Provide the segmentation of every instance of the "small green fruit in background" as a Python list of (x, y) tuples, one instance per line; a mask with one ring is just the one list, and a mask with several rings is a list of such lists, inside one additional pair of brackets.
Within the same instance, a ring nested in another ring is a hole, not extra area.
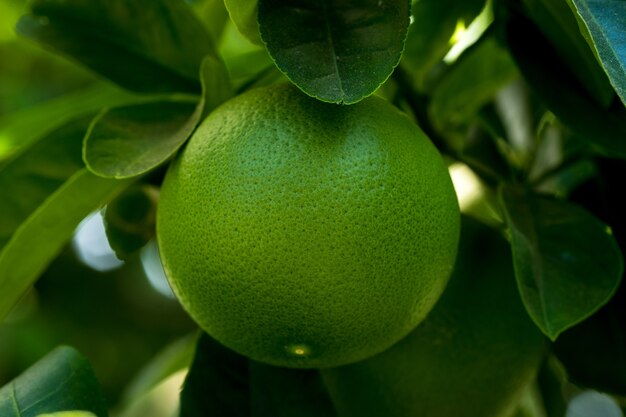
[(443, 291), (453, 267), (459, 236), (459, 215), (456, 196), (447, 170), (433, 144), (410, 119), (381, 98), (371, 97), (350, 107), (324, 103), (305, 95), (291, 85), (275, 85), (240, 95), (213, 112), (199, 128), (168, 172), (162, 188), (156, 230), (165, 271), (182, 305), (207, 333), (230, 348), (255, 360), (281, 366), (306, 368), (335, 366), (357, 361), (381, 352), (406, 335), (425, 317)]
[(346, 366), (322, 371), (324, 381), (340, 417), (363, 417), (374, 416), (397, 417), (508, 417), (515, 409), (525, 388), (533, 381), (547, 345), (541, 332), (533, 323), (524, 309), (516, 287), (510, 253), (506, 242), (494, 232), (477, 223), (464, 219), (460, 246), (456, 267), (446, 290), (428, 317), (407, 337), (386, 351), (367, 360)]

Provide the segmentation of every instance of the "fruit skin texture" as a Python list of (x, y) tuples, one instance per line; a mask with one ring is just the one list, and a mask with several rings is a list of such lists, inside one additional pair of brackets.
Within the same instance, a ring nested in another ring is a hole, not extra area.
[(525, 388), (533, 381), (539, 366), (547, 350), (545, 338), (526, 313), (518, 293), (507, 243), (495, 232), (464, 217), (457, 264), (445, 292), (426, 319), (404, 339), (386, 351), (367, 360), (346, 366), (322, 371), (323, 379), (340, 417), (384, 416), (389, 417), (509, 417), (515, 409)]
[(163, 265), (172, 287), (185, 309), (202, 328), (224, 345), (255, 360), (281, 366), (306, 368), (337, 366), (373, 356), (403, 337), (426, 316), (444, 289), (453, 266), (457, 249), (460, 219), (455, 193), (447, 170), (434, 146), (412, 121), (385, 100), (372, 97), (350, 107), (323, 103), (301, 93), (291, 85), (276, 85), (242, 94), (217, 109), (203, 122), (169, 170), (163, 183), (157, 219), (157, 233)]

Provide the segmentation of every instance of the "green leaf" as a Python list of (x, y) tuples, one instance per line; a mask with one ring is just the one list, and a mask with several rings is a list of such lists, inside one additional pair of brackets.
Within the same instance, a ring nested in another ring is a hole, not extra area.
[[(68, 413), (56, 414), (55, 412), (66, 410), (82, 410), (94, 414), (98, 417), (107, 417), (106, 405), (96, 377), (91, 367), (85, 358), (73, 348), (64, 346), (56, 349), (0, 390), (0, 414), (4, 417), (36, 417), (46, 413), (54, 413), (55, 417), (70, 417)], [(80, 417), (78, 414), (71, 417)]]
[(197, 76), (204, 55), (211, 55), (217, 58), (211, 37), (189, 7), (181, 0), (94, 0), (86, 2), (81, 0), (35, 0), (31, 6), (32, 14), (22, 17), (17, 26), (18, 33), (75, 59), (95, 71), (128, 89), (141, 92), (197, 92), (200, 88)]
[(229, 15), (224, 3), (224, 0), (202, 0), (204, 1), (192, 2), (191, 4), (200, 20), (203, 22), (206, 28), (210, 33), (213, 40), (218, 44), (222, 37), (226, 25), (229, 21)]
[(337, 417), (333, 404), (325, 387), (320, 373), (316, 370), (289, 369), (272, 366), (250, 360), (250, 379), (253, 416), (258, 417)]
[(442, 60), (452, 46), (450, 41), (459, 21), (463, 21), (466, 26), (478, 15), (485, 4), (485, 0), (467, 0), (463, 1), (451, 0), (420, 0), (413, 3), (411, 11), (413, 21), (409, 29), (402, 61), (408, 63), (413, 71), (419, 73), (425, 72), (438, 62)]
[(200, 112), (194, 112), (197, 108), (196, 103), (180, 101), (159, 101), (126, 106), (105, 110), (93, 121), (85, 138), (83, 152), (84, 160), (88, 168), (95, 174), (105, 178), (129, 178), (143, 174), (159, 166), (170, 158), (189, 137), (193, 131), (200, 117)]
[(259, 30), (259, 25), (257, 21), (258, 0), (223, 0), (232, 20), (235, 24), (240, 33), (253, 43), (259, 45), (263, 44)]
[(197, 417), (214, 416), (245, 417), (336, 417), (334, 409), (318, 372), (311, 370), (296, 370), (276, 367), (255, 362), (230, 350), (203, 333), (199, 338), (195, 357), (186, 380), (181, 396), (181, 417)]
[(486, 38), (459, 59), (438, 85), (433, 95), (429, 110), (435, 124), (441, 129), (447, 129), (452, 126), (464, 124), (477, 113), (487, 103), (492, 100), (501, 88), (515, 79), (518, 75), (515, 65), (507, 51), (498, 45), (494, 38)]
[(184, 385), (181, 395), (180, 417), (228, 416), (233, 417), (249, 417), (251, 408), (248, 381), (249, 374), (248, 359), (224, 347), (204, 333), (198, 339), (195, 356)]
[(10, 157), (20, 149), (29, 145), (46, 133), (73, 119), (96, 112), (107, 106), (117, 106), (140, 100), (140, 98), (106, 83), (99, 83), (94, 86), (76, 91), (25, 109), (8, 114), (0, 118), (0, 160)]
[(610, 299), (619, 285), (624, 268), (622, 255), (609, 228), (584, 209), (571, 203), (534, 195), (512, 187), (500, 189), (501, 203), (509, 230), (517, 282), (523, 301), (530, 316), (546, 335), (555, 340), (560, 333), (590, 316)]
[(90, 118), (86, 117), (71, 122), (53, 131), (19, 154), (0, 168), (0, 234), (0, 250), (5, 245), (16, 230), (48, 197), (73, 175), (83, 167), (80, 151), (82, 140), (88, 125)]
[(217, 107), (234, 96), (234, 90), (228, 72), (223, 62), (211, 56), (207, 56), (203, 61), (200, 71), (200, 78), (202, 85), (202, 99), (199, 105), (202, 109), (200, 120), (201, 121)]
[(169, 160), (191, 135), (200, 120), (220, 104), (232, 96), (232, 89), (224, 63), (208, 55), (203, 62), (200, 75), (202, 84), (203, 96), (198, 103), (173, 100), (161, 100), (105, 110), (93, 122), (85, 138), (83, 150), (83, 158), (88, 168), (95, 174), (105, 178), (129, 178), (144, 174)]
[(66, 181), (39, 206), (17, 229), (0, 253), (0, 320), (4, 319), (11, 309), (27, 291), (52, 259), (56, 256), (71, 237), (76, 227), (88, 214), (104, 205), (125, 188), (131, 182), (106, 179), (95, 176), (86, 169), (81, 169)]
[(155, 236), (156, 218), (156, 210), (159, 193), (158, 189), (149, 185), (137, 185), (131, 187), (107, 204), (104, 214), (105, 229), (109, 243), (119, 259), (126, 259), (144, 246)]
[(537, 388), (539, 389), (545, 410), (546, 417), (566, 417), (567, 401), (564, 395), (565, 375), (563, 368), (553, 356), (546, 358), (537, 376)]
[[(588, 144), (590, 151), (613, 158), (626, 158), (626, 108), (616, 103), (609, 109), (602, 108), (590, 97), (584, 93), (584, 89), (558, 57), (558, 53), (545, 39), (531, 21), (517, 15), (507, 20), (505, 34), (509, 49), (518, 67), (535, 94), (563, 123)], [(533, 44), (533, 49), (527, 46)]]
[(133, 402), (143, 397), (165, 380), (177, 372), (190, 366), (195, 352), (197, 337), (193, 334), (179, 339), (168, 345), (160, 352), (140, 371), (127, 388), (123, 396), (121, 409), (125, 409)]
[(260, 0), (258, 16), (262, 38), (270, 54), (279, 68), (289, 79), (306, 93), (323, 101), (348, 104), (355, 103), (374, 92), (390, 75), (400, 59), (409, 24), (409, 0), (320, 0)]
[(51, 414), (45, 413), (47, 414), (42, 414), (36, 417), (96, 417), (93, 413), (82, 411), (65, 411), (63, 412), (56, 412)]
[(589, 95), (593, 97), (602, 107), (608, 107), (614, 97), (615, 92), (609, 81), (606, 74), (598, 62), (592, 50), (579, 30), (576, 18), (568, 6), (566, 1), (560, 0), (524, 0), (527, 9), (533, 20), (554, 46), (559, 55), (565, 62)]
[(571, 8), (576, 11), (579, 18), (579, 23), (584, 34), (589, 34), (590, 46), (595, 50), (612, 84), (622, 101), (626, 106), (626, 44), (624, 40), (624, 33), (626, 29), (626, 3), (622, 0), (567, 0)]

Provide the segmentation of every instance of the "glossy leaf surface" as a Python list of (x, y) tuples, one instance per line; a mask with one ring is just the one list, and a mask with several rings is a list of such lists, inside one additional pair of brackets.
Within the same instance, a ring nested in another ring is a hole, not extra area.
[(582, 24), (587, 31), (583, 32), (589, 34), (588, 39), (598, 55), (613, 85), (625, 106), (626, 104), (626, 43), (623, 36), (626, 31), (626, 3), (622, 0), (567, 0), (571, 7), (575, 9), (579, 16)]
[(258, 16), (262, 38), (276, 64), (287, 77), (306, 93), (323, 101), (348, 104), (355, 103), (374, 92), (389, 76), (400, 59), (409, 23), (409, 2), (405, 0), (288, 0), (260, 0)]
[(533, 195), (514, 188), (502, 188), (501, 200), (510, 234), (516, 277), (521, 295), (527, 310), (533, 320), (547, 336), (554, 340), (563, 331), (590, 316), (610, 299), (619, 285), (624, 268), (622, 255), (608, 227), (584, 209), (571, 203)]
[(74, 416), (55, 413), (67, 410), (83, 410), (99, 417), (107, 417), (106, 404), (101, 392), (97, 379), (88, 361), (78, 352), (72, 348), (63, 346), (54, 350), (14, 380), (0, 389), (0, 414), (4, 417), (37, 417), (42, 414), (53, 413), (55, 417), (87, 417), (79, 414)]

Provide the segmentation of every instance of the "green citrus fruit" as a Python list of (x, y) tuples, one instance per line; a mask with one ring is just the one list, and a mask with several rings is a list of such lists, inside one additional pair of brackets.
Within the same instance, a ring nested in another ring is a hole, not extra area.
[(505, 417), (514, 412), (524, 391), (533, 380), (546, 350), (545, 338), (526, 313), (517, 290), (508, 245), (498, 234), (476, 223), (464, 219), (457, 263), (455, 270), (443, 295), (426, 319), (403, 340), (380, 354), (361, 362), (322, 371), (323, 379), (340, 417), (384, 416), (389, 417)]
[(231, 349), (262, 362), (291, 367), (328, 367), (356, 361), (382, 351), (407, 334), (425, 317), (443, 291), (453, 266), (458, 244), (459, 214), (455, 193), (447, 170), (433, 145), (414, 123), (389, 103), (374, 96), (350, 107), (324, 103), (307, 96), (288, 84), (249, 91), (221, 106), (204, 121), (169, 170), (163, 183), (157, 219), (157, 232), (163, 264), (172, 287), (184, 307), (204, 330)]

